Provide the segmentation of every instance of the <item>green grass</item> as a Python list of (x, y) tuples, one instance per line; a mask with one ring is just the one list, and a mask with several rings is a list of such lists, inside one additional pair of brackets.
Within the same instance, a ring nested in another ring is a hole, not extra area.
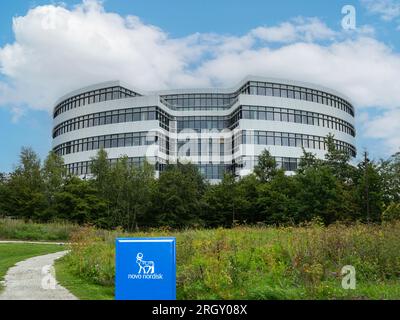
[(66, 222), (56, 222), (44, 224), (39, 223), (25, 222), (22, 220), (0, 219), (0, 239), (5, 240), (21, 240), (44, 241), (67, 241), (72, 233), (77, 231), (79, 228), (79, 226)]
[[(142, 237), (173, 236), (177, 237), (177, 296), (178, 300), (229, 299), (269, 299), (273, 300), (294, 299), (400, 299), (400, 223), (380, 225), (368, 225), (358, 224), (351, 226), (338, 224), (327, 227), (312, 225), (303, 227), (269, 228), (240, 227), (233, 229), (171, 231), (161, 230), (128, 234), (85, 228), (72, 236), (71, 253), (63, 259), (62, 266), (71, 284), (61, 278), (61, 283), (70, 289), (78, 297), (87, 299), (112, 298), (115, 269), (115, 237), (122, 236)], [(357, 290), (344, 290), (341, 286), (342, 278), (340, 272), (344, 265), (352, 265), (356, 268)]]
[[(58, 251), (65, 250), (64, 246), (52, 244), (26, 244), (20, 243), (16, 244), (12, 243), (13, 244), (0, 243), (0, 280), (4, 280), (4, 277), (8, 269), (16, 264), (17, 262), (22, 261), (35, 256), (43, 255), (56, 252)], [(0, 285), (0, 290), (2, 289)]]
[(111, 286), (104, 286), (92, 283), (86, 279), (81, 278), (73, 273), (70, 270), (65, 258), (61, 258), (55, 262), (56, 274), (57, 281), (64, 287), (72, 293), (81, 300), (114, 300), (114, 288)]

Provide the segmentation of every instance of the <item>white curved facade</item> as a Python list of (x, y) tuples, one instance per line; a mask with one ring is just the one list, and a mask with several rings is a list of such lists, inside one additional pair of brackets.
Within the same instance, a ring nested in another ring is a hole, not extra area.
[(70, 172), (80, 175), (90, 174), (90, 162), (101, 147), (105, 148), (112, 162), (125, 154), (132, 163), (139, 164), (146, 159), (155, 166), (157, 174), (168, 163), (179, 161), (190, 161), (198, 165), (202, 173), (210, 180), (219, 180), (225, 171), (230, 171), (241, 177), (251, 172), (259, 154), (267, 148), (277, 160), (278, 165), (289, 171), (294, 171), (303, 152), (302, 147), (323, 159), (326, 152), (325, 138), (329, 133), (333, 134), (337, 146), (356, 156), (354, 118), (354, 109), (348, 98), (333, 90), (307, 83), (258, 77), (248, 77), (231, 89), (212, 89), (174, 90), (151, 92), (136, 90), (118, 81), (101, 83), (72, 92), (59, 99), (54, 110), (53, 149), (62, 156)]

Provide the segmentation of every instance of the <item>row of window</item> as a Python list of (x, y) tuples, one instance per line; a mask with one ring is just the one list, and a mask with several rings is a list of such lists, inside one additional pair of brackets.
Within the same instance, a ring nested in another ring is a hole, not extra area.
[[(327, 145), (324, 137), (302, 134), (277, 132), (261, 131), (248, 131), (244, 130), (237, 134), (234, 139), (235, 152), (237, 151), (240, 144), (270, 145), (293, 147), (300, 147), (311, 149), (327, 150)], [(334, 140), (337, 149), (345, 151), (355, 158), (356, 155), (356, 150), (354, 146), (345, 142), (338, 140)]]
[(128, 133), (108, 135), (99, 136), (81, 139), (68, 142), (59, 145), (54, 148), (54, 151), (61, 156), (73, 153), (96, 150), (103, 148), (112, 148), (138, 146), (146, 146), (155, 144), (160, 146), (160, 151), (169, 154), (169, 138), (159, 133), (151, 132), (135, 132), (133, 133)]
[(317, 90), (310, 89), (302, 87), (287, 85), (271, 83), (261, 82), (257, 82), (251, 81), (244, 86), (241, 90), (241, 93), (252, 95), (270, 96), (294, 99), (301, 100), (323, 104), (340, 109), (354, 116), (354, 111), (353, 106), (343, 99), (334, 95), (324, 92)]
[(237, 94), (221, 94), (206, 93), (202, 94), (182, 94), (161, 96), (160, 98), (161, 102), (165, 104), (172, 109), (177, 110), (201, 110), (224, 109), (229, 109), (237, 100)]
[[(246, 131), (244, 130), (235, 135), (233, 142), (225, 141), (227, 139), (203, 139), (181, 140), (177, 142), (177, 150), (176, 154), (180, 156), (222, 156), (230, 154), (238, 151), (239, 145), (245, 144), (266, 145), (273, 145), (291, 147), (300, 147), (311, 149), (327, 150), (327, 145), (324, 137), (303, 134), (261, 131)], [(156, 144), (160, 147), (160, 151), (166, 154), (170, 154), (170, 138), (157, 132), (135, 132), (133, 133), (128, 133), (108, 135), (86, 138), (72, 141), (61, 144), (54, 148), (55, 152), (61, 156), (73, 153), (95, 150), (102, 148), (115, 148), (120, 147), (143, 146)], [(336, 147), (340, 150), (344, 150), (354, 157), (356, 156), (356, 151), (355, 147), (345, 142), (339, 140), (335, 140)]]
[(197, 164), (198, 167), (200, 172), (206, 179), (213, 180), (222, 180), (225, 173), (231, 172), (232, 166), (233, 165), (219, 164)]
[[(206, 129), (212, 129), (223, 130), (227, 128), (232, 129), (238, 126), (239, 119), (250, 119), (265, 120), (289, 122), (312, 125), (321, 126), (340, 131), (355, 136), (355, 130), (353, 126), (347, 122), (341, 119), (317, 113), (291, 109), (273, 107), (255, 106), (241, 106), (233, 115), (225, 117), (195, 116), (176, 117), (177, 125), (177, 131), (180, 132), (185, 129), (190, 129), (199, 132)], [(155, 107), (149, 107), (122, 109), (91, 114), (74, 118), (57, 125), (53, 131), (53, 138), (65, 133), (72, 131), (95, 126), (119, 123), (152, 120), (159, 120), (160, 126), (169, 132), (170, 120), (175, 119), (159, 108)]]
[[(199, 163), (197, 166), (201, 174), (207, 179), (222, 180), (225, 173), (229, 173), (233, 171), (236, 165), (226, 164)], [(91, 175), (91, 169), (92, 161), (82, 161), (84, 162), (73, 163), (65, 165), (67, 172), (73, 175)], [(285, 170), (286, 171), (293, 171), (297, 170), (299, 159), (295, 158), (275, 157), (277, 163), (277, 167)], [(242, 161), (237, 167), (244, 168), (249, 168), (253, 169), (258, 162), (258, 157), (252, 157), (251, 160), (247, 159)], [(143, 165), (146, 159), (145, 157), (135, 157), (131, 158), (128, 158), (128, 165), (139, 167)], [(167, 165), (161, 162), (157, 157), (153, 159), (155, 171), (161, 172), (164, 171)], [(115, 165), (121, 159), (110, 159), (108, 160), (111, 165)]]
[(299, 110), (272, 107), (256, 106), (241, 106), (242, 113), (240, 118), (245, 119), (266, 120), (288, 122), (318, 126), (326, 127), (332, 129), (344, 132), (353, 136), (355, 136), (355, 129), (351, 124), (341, 119), (318, 113)]
[(56, 106), (53, 116), (55, 119), (58, 115), (71, 109), (83, 106), (94, 103), (97, 103), (105, 101), (121, 99), (125, 98), (138, 96), (139, 94), (128, 89), (122, 87), (116, 86), (118, 87), (113, 87), (95, 90), (77, 95), (65, 100)]
[[(236, 102), (239, 94), (243, 94), (269, 96), (273, 96), (308, 101), (323, 104), (340, 109), (354, 116), (354, 109), (348, 102), (341, 98), (321, 91), (295, 86), (271, 83), (250, 81), (235, 93), (229, 94), (181, 94), (160, 96), (161, 102), (174, 109), (183, 110), (199, 110), (228, 109)], [(120, 86), (90, 91), (67, 99), (56, 106), (54, 113), (54, 118), (65, 111), (82, 106), (94, 103), (125, 98), (138, 96), (140, 94)]]
[[(130, 122), (153, 120), (160, 120), (160, 126), (169, 128), (169, 120), (161, 109), (157, 107), (143, 107), (141, 108), (136, 108), (122, 109), (111, 111), (101, 112), (78, 117), (63, 122), (54, 128), (53, 133), (53, 138), (65, 133), (72, 131), (95, 126), (112, 124)], [(165, 123), (165, 127), (161, 125)]]
[[(296, 171), (298, 167), (300, 160), (299, 158), (283, 157), (274, 157), (276, 162), (277, 167), (278, 169), (282, 169), (285, 171)], [(244, 157), (237, 162), (239, 168), (244, 169), (251, 170), (255, 169), (253, 168), (258, 165), (258, 161), (259, 157), (255, 156), (256, 157)]]
[[(91, 166), (94, 161), (85, 161), (81, 162), (73, 163), (65, 165), (67, 172), (73, 175), (79, 175), (79, 176), (91, 174)], [(143, 166), (145, 161), (147, 157), (134, 157), (132, 158), (128, 158), (128, 163), (130, 166), (134, 166), (138, 167)], [(164, 171), (166, 164), (160, 162), (160, 158), (156, 157), (152, 159), (147, 159), (149, 161), (153, 159), (155, 171)], [(119, 157), (118, 159), (108, 159), (109, 163), (113, 166), (120, 161)]]
[(228, 109), (236, 102), (239, 95), (242, 94), (268, 96), (285, 98), (308, 101), (326, 105), (337, 108), (354, 116), (354, 109), (352, 105), (345, 100), (337, 96), (322, 91), (296, 86), (273, 83), (250, 81), (236, 92), (231, 94), (181, 94), (160, 96), (160, 101), (173, 109), (183, 110), (187, 111), (192, 110), (201, 110)]
[(197, 132), (201, 132), (203, 130), (209, 130), (216, 129), (220, 131), (225, 130), (223, 129), (229, 128), (230, 124), (230, 117), (219, 117), (213, 116), (215, 117), (205, 116), (187, 116), (183, 117), (176, 117), (177, 123), (177, 131), (180, 132), (183, 130), (188, 129), (193, 130)]
[[(198, 167), (201, 174), (207, 179), (222, 179), (225, 173), (230, 172), (232, 166), (224, 164), (199, 164)], [(85, 161), (81, 162), (69, 164), (65, 166), (68, 172), (73, 175), (79, 175), (79, 176), (91, 174), (91, 169), (92, 161)], [(135, 166), (139, 167), (143, 165), (145, 161), (146, 157), (135, 157), (133, 158), (128, 158), (128, 165)], [(156, 158), (155, 166), (155, 170), (160, 172), (164, 171), (167, 165), (159, 161), (160, 159)], [(110, 165), (114, 165), (121, 159), (109, 159)]]
[(232, 148), (230, 143), (231, 139), (213, 139), (209, 138), (207, 139), (202, 139), (180, 140), (177, 141), (177, 156), (189, 156), (221, 156), (228, 155), (232, 153)]

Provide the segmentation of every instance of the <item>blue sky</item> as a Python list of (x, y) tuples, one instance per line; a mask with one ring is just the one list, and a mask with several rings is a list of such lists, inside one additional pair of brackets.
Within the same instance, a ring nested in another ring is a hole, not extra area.
[[(388, 0), (369, 1), (281, 0), (277, 1), (255, 0), (244, 1), (230, 0), (156, 0), (108, 0), (101, 2), (93, 0), (80, 1), (64, 0), (62, 4), (56, 1), (42, 1), (7, 0), (0, 3), (0, 171), (12, 170), (22, 146), (32, 146), (44, 159), (51, 146), (51, 122), (50, 111), (57, 97), (73, 89), (92, 82), (119, 78), (143, 89), (153, 89), (184, 86), (231, 86), (248, 71), (253, 74), (258, 71), (267, 76), (283, 77), (319, 83), (338, 89), (352, 98), (357, 108), (357, 144), (359, 155), (366, 147), (377, 160), (400, 150), (400, 139), (397, 133), (400, 128), (400, 88), (396, 80), (400, 70), (400, 1)], [(356, 9), (357, 27), (352, 31), (344, 31), (340, 25), (343, 17), (341, 10), (344, 5), (353, 5)], [(12, 20), (19, 16), (14, 25)], [(144, 56), (149, 62), (143, 63)]]

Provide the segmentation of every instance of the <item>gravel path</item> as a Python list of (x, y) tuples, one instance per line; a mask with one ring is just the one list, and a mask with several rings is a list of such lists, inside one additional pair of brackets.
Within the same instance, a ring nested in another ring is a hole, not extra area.
[(66, 289), (58, 284), (55, 278), (55, 274), (53, 266), (55, 260), (57, 260), (69, 252), (67, 250), (55, 253), (35, 257), (19, 262), (13, 267), (9, 269), (5, 277), (5, 289), (0, 294), (0, 300), (75, 300), (78, 299)]

